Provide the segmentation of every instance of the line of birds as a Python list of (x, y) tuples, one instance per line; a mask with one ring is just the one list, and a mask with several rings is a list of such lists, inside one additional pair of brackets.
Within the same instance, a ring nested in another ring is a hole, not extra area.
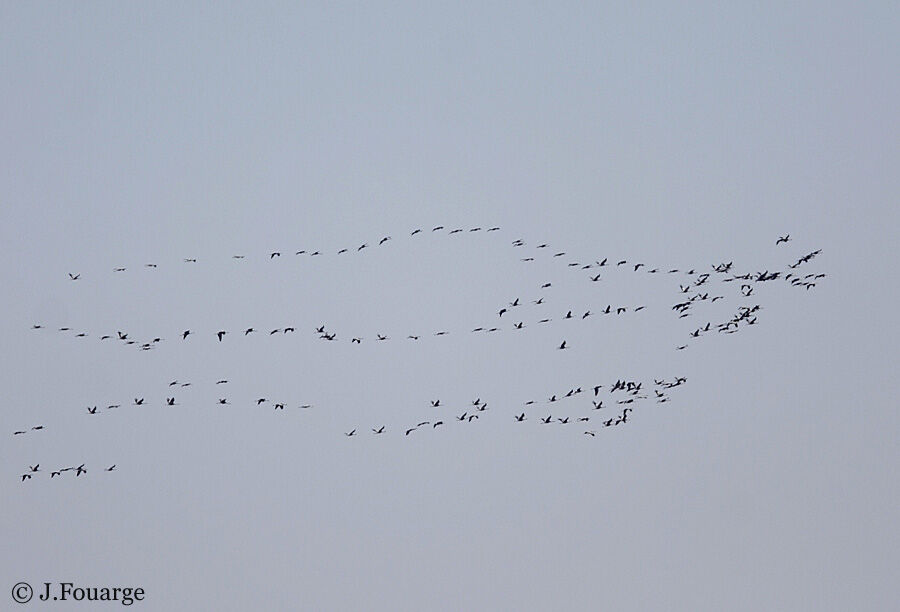
[[(327, 252), (333, 252), (338, 255), (355, 252), (359, 253), (370, 247), (370, 242), (364, 242), (354, 247), (345, 247), (328, 251), (308, 249), (301, 249), (294, 252), (296, 256), (305, 255), (313, 257), (323, 255)], [(500, 231), (500, 226), (485, 228), (479, 226), (467, 229), (458, 228), (447, 231), (447, 235), (455, 235), (465, 232), (472, 233), (479, 232), (490, 233)], [(271, 261), (282, 256), (282, 250), (266, 251), (265, 258)], [(392, 235), (383, 235), (379, 240), (371, 242), (377, 246), (381, 246), (393, 240)], [(424, 233), (424, 228), (416, 228), (409, 233), (409, 238)], [(81, 277), (81, 273), (67, 273), (70, 281), (78, 281)], [(198, 263), (198, 257), (184, 257), (182, 263)], [(113, 268), (113, 272), (118, 273), (127, 272), (128, 266), (118, 266)], [(442, 224), (431, 228), (431, 233), (441, 232), (446, 229)], [(240, 261), (247, 259), (246, 255), (240, 254), (231, 255), (231, 259)], [(155, 263), (145, 263), (142, 268), (149, 269), (156, 269), (160, 266)]]
[[(610, 386), (610, 393), (623, 392), (625, 398), (617, 401), (616, 405), (623, 406), (617, 415), (599, 421), (603, 427), (610, 427), (627, 423), (629, 414), (634, 412), (634, 406), (652, 396), (642, 393), (643, 383), (637, 381), (620, 379)], [(686, 383), (687, 377), (677, 377), (671, 381), (654, 379), (653, 399), (660, 404), (669, 402), (671, 398), (667, 391)], [(471, 407), (458, 415), (454, 415), (452, 420), (462, 423), (470, 423), (479, 419), (488, 408), (487, 402), (483, 402), (479, 397), (471, 402)], [(538, 419), (541, 424), (555, 424), (586, 423), (591, 421), (591, 414), (556, 416), (549, 414)], [(446, 423), (442, 418), (437, 420), (420, 420), (412, 425), (401, 427), (404, 437), (408, 436), (421, 428), (433, 430)], [(582, 387), (576, 387), (558, 399), (556, 395), (551, 395), (547, 402), (552, 403), (583, 393)], [(386, 433), (386, 424), (371, 428), (372, 435), (380, 435)], [(528, 418), (526, 412), (511, 415), (514, 422), (525, 422)], [(604, 408), (603, 401), (592, 400), (592, 410), (600, 410)], [(343, 434), (348, 437), (357, 436), (360, 429), (356, 427)], [(596, 398), (604, 385), (598, 384), (591, 387)], [(431, 400), (431, 408), (441, 407), (441, 400)], [(596, 436), (596, 430), (586, 430), (585, 435)], [(535, 405), (535, 400), (528, 400), (525, 405)]]
[[(522, 320), (509, 324), (508, 329), (519, 330), (527, 328), (529, 324), (546, 324), (554, 321), (575, 320), (584, 320), (596, 314), (603, 315), (620, 315), (630, 312), (640, 312), (647, 306), (615, 306), (609, 304), (596, 312), (589, 309), (577, 314), (571, 308), (556, 319), (552, 317), (544, 317), (528, 323)], [(106, 333), (99, 336), (100, 341), (117, 339), (127, 346), (135, 346), (144, 351), (152, 350), (155, 345), (163, 341), (163, 337), (158, 336), (148, 341), (137, 340), (125, 332), (119, 330), (114, 333)], [(322, 340), (333, 341), (338, 339), (338, 332), (326, 330), (326, 325), (322, 324), (314, 327), (315, 334)], [(482, 325), (471, 329), (468, 333), (494, 333), (505, 329), (497, 326)], [(278, 336), (296, 332), (296, 326), (271, 329), (263, 336)], [(210, 333), (221, 343), (228, 335), (236, 332), (220, 329)], [(442, 329), (429, 334), (433, 337), (441, 337), (459, 333), (461, 332)], [(193, 329), (185, 329), (178, 334), (182, 340), (198, 335)], [(347, 336), (351, 344), (361, 344), (367, 337), (351, 334)], [(252, 326), (237, 332), (237, 335), (245, 337), (258, 332), (256, 328)], [(374, 336), (374, 341), (384, 341), (391, 340), (392, 336), (377, 332)], [(417, 341), (427, 336), (420, 334), (406, 334), (403, 339)], [(45, 324), (33, 324), (30, 329), (35, 330), (49, 329)], [(70, 326), (57, 327), (57, 332), (66, 332), (75, 331)], [(77, 332), (74, 337), (81, 338), (92, 337), (89, 332)], [(498, 314), (500, 318), (510, 310), (503, 307)], [(511, 308), (520, 304), (511, 304)], [(538, 304), (543, 303), (539, 299)]]
[[(83, 463), (77, 466), (71, 466), (49, 471), (50, 479), (60, 476), (66, 472), (73, 471), (75, 477), (78, 477), (89, 472)], [(41, 472), (40, 467), (40, 463), (33, 466), (29, 465), (29, 470), (20, 475), (20, 481), (24, 482), (32, 479), (33, 476)], [(115, 470), (117, 465), (113, 464), (103, 470), (106, 472), (111, 472)]]
[[(656, 266), (648, 266), (641, 262), (630, 262), (626, 259), (620, 259), (615, 264), (616, 268), (628, 264), (635, 272), (644, 267), (646, 272), (652, 274), (661, 273), (662, 267)], [(608, 257), (590, 264), (583, 264), (579, 262), (568, 262), (567, 266), (572, 268), (587, 269), (606, 266), (609, 261)], [(359, 252), (369, 248), (369, 242), (364, 242), (356, 247), (345, 247), (332, 250), (338, 255), (354, 251)], [(295, 255), (303, 255), (316, 256), (324, 254), (321, 250), (300, 249), (295, 251)], [(266, 251), (267, 260), (273, 260), (282, 256), (282, 251), (278, 250)], [(392, 240), (392, 235), (385, 235), (372, 243), (381, 246)], [(778, 238), (775, 246), (791, 241), (790, 234)], [(527, 244), (522, 238), (512, 240), (513, 247), (523, 247)], [(566, 251), (551, 251), (553, 259), (560, 258), (566, 255)], [(448, 235), (460, 234), (466, 230), (462, 227), (447, 231)], [(69, 279), (75, 282), (81, 278), (81, 273), (68, 273)], [(446, 229), (444, 225), (438, 225), (431, 228), (431, 233), (441, 232)], [(423, 232), (423, 228), (418, 228), (409, 232), (409, 237), (417, 236)], [(144, 263), (143, 267), (149, 269), (155, 269), (159, 267), (157, 263)], [(197, 263), (198, 259), (194, 257), (183, 258), (183, 263)], [(550, 244), (542, 243), (536, 246), (536, 250), (550, 249)], [(484, 231), (481, 225), (468, 229), (469, 233)], [(802, 258), (801, 262), (806, 262), (821, 251), (817, 251)], [(499, 225), (485, 229), (485, 233), (500, 231)], [(588, 276), (591, 281), (596, 282), (601, 280), (600, 274)], [(245, 260), (246, 255), (232, 255), (233, 260)], [(113, 267), (114, 272), (125, 272), (127, 267)], [(534, 256), (521, 258), (522, 261), (537, 261)], [(668, 270), (669, 274), (680, 272), (678, 268)], [(683, 272), (687, 275), (694, 274), (694, 269)], [(715, 271), (728, 271), (717, 269)]]
[[(624, 407), (619, 415), (600, 421), (605, 427), (626, 423), (628, 414), (633, 411), (633, 405), (649, 398), (643, 391), (643, 382), (621, 378), (608, 385), (592, 384), (587, 386), (588, 392), (592, 391), (591, 411), (604, 410), (604, 401), (599, 398), (601, 389), (608, 388), (611, 395), (620, 392), (624, 397), (614, 403)], [(671, 398), (666, 392), (687, 382), (687, 377), (676, 377), (672, 380), (654, 379), (654, 397), (656, 403), (667, 403)], [(488, 403), (479, 397), (471, 401), (470, 407), (451, 419), (463, 423), (471, 423), (480, 418), (488, 409)], [(564, 401), (585, 393), (583, 386), (575, 386), (564, 392), (554, 393), (541, 403), (561, 406)], [(590, 422), (591, 415), (569, 415), (562, 416), (549, 416), (539, 419), (542, 424), (558, 423), (563, 425), (578, 422)], [(444, 418), (419, 420), (413, 425), (400, 428), (406, 436), (423, 427), (434, 429), (445, 424)], [(287, 405), (285, 401), (271, 401), (264, 396), (250, 403), (257, 407), (267, 403), (272, 405), (274, 410), (284, 410)], [(134, 407), (150, 407), (144, 396), (134, 397), (130, 405)], [(167, 388), (192, 386), (192, 382), (182, 382), (176, 379), (167, 384)], [(440, 409), (449, 407), (438, 398), (429, 401), (430, 408)], [(165, 394), (165, 406), (180, 406), (174, 395)], [(87, 415), (101, 414), (99, 405), (86, 407)], [(513, 413), (514, 422), (528, 421), (525, 411), (518, 414)], [(372, 433), (378, 435), (386, 433), (387, 425), (372, 428)], [(230, 380), (219, 378), (211, 386), (227, 385)], [(59, 473), (75, 469), (79, 476), (84, 470), (80, 468), (60, 468)], [(227, 398), (218, 398), (216, 403), (220, 405), (231, 405)], [(537, 405), (539, 400), (526, 400), (523, 405), (527, 407)], [(106, 410), (119, 409), (123, 404), (108, 404)], [(349, 437), (357, 435), (358, 427), (344, 433)], [(306, 403), (298, 405), (300, 409), (311, 409), (314, 405)], [(38, 472), (39, 464), (34, 466), (32, 472)], [(116, 469), (114, 464), (109, 470)], [(43, 429), (42, 425), (34, 429)], [(30, 479), (30, 475), (21, 480)], [(561, 407), (554, 412), (559, 413)], [(17, 435), (22, 432), (13, 432)]]

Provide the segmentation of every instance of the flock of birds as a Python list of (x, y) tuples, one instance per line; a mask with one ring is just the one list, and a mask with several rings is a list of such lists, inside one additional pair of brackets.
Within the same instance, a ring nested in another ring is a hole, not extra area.
[[(757, 323), (762, 306), (755, 302), (755, 288), (761, 283), (779, 282), (808, 291), (827, 275), (818, 272), (804, 273), (802, 268), (822, 252), (818, 249), (801, 256), (785, 269), (735, 273), (733, 261), (713, 263), (708, 271), (653, 266), (640, 262), (606, 257), (589, 262), (568, 260), (566, 251), (556, 250), (541, 242), (518, 259), (527, 264), (543, 256), (585, 275), (585, 282), (601, 283), (609, 270), (623, 270), (629, 273), (674, 277), (678, 290), (670, 310), (678, 320), (694, 316), (701, 305), (735, 297), (743, 301), (729, 317), (720, 321), (706, 321), (697, 325), (674, 350), (686, 350), (691, 342), (711, 333), (732, 334)], [(533, 325), (545, 325), (555, 322), (581, 322), (637, 315), (652, 307), (645, 304), (594, 304), (584, 307), (570, 306), (547, 314), (545, 298), (554, 283), (548, 280), (535, 284), (533, 296), (517, 297), (497, 306), (492, 321), (473, 327), (437, 328), (427, 333), (409, 332), (398, 335), (380, 331), (362, 334), (332, 329), (322, 322), (271, 326), (246, 325), (238, 329), (211, 329), (181, 328), (174, 332), (141, 339), (122, 329), (96, 334), (63, 326), (54, 328), (61, 333), (70, 333), (77, 338), (97, 337), (101, 341), (110, 341), (150, 352), (169, 337), (184, 345), (197, 335), (207, 335), (222, 344), (233, 336), (282, 338), (306, 331), (312, 337), (325, 342), (344, 341), (356, 346), (365, 342), (418, 341), (426, 337), (438, 338), (454, 334), (492, 334), (505, 330), (517, 332)], [(595, 437), (602, 429), (628, 424), (636, 407), (649, 403), (664, 404), (672, 400), (672, 391), (686, 383), (687, 377), (679, 376), (672, 379), (654, 378), (652, 384), (639, 380), (618, 379), (613, 382), (592, 382), (524, 402), (505, 417), (514, 423), (533, 422), (541, 426), (583, 425), (584, 436)], [(430, 401), (434, 416), (393, 428), (381, 423), (343, 431), (348, 438), (364, 434), (380, 436), (393, 431), (405, 437), (452, 424), (471, 424), (487, 416), (490, 404), (478, 397), (466, 405), (446, 405), (439, 398)], [(369, 243), (326, 251), (309, 249), (295, 250), (295, 256), (316, 257), (331, 254), (338, 256), (384, 247), (394, 240), (389, 234)], [(155, 403), (169, 407), (179, 406), (178, 396), (192, 386), (192, 382), (173, 380), (160, 400), (147, 402), (143, 397), (135, 397), (128, 407), (139, 408)], [(297, 403), (261, 396), (250, 403), (253, 408), (269, 406), (277, 412), (288, 408), (313, 409), (313, 403)], [(500, 231), (500, 227), (447, 228), (437, 225), (429, 230), (431, 234), (491, 233)], [(83, 464), (50, 470), (50, 479), (70, 471), (77, 477), (88, 472)], [(86, 407), (87, 416), (94, 417), (122, 407), (122, 403)], [(16, 437), (45, 430), (43, 423), (14, 431)], [(23, 483), (42, 471), (37, 463), (20, 475)], [(282, 251), (268, 251), (263, 257), (271, 262), (282, 257)], [(217, 405), (231, 406), (227, 393), (218, 393)], [(555, 349), (569, 350), (570, 340), (563, 335)], [(516, 250), (530, 246), (521, 238), (510, 242)], [(792, 242), (790, 234), (777, 238), (776, 247)], [(409, 233), (410, 238), (428, 234), (428, 230), (417, 228)], [(224, 390), (230, 381), (218, 378), (213, 386)], [(82, 273), (67, 273), (71, 282), (82, 280)], [(36, 322), (32, 330), (51, 330), (50, 326)], [(183, 258), (183, 264), (197, 264), (197, 257)], [(115, 274), (126, 273), (127, 265), (113, 268)], [(565, 335), (576, 335), (577, 327), (566, 327)], [(143, 268), (158, 269), (157, 263), (145, 263)], [(237, 253), (231, 259), (243, 261), (247, 256)], [(115, 463), (103, 471), (113, 472)], [(590, 403), (578, 398), (588, 395)]]

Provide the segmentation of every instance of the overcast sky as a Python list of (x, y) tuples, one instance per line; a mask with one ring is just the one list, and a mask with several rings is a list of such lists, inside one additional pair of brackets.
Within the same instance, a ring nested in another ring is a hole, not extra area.
[[(898, 72), (898, 10), (895, 3), (638, 4), (634, 3), (420, 3), (219, 5), (5, 2), (0, 10), (0, 253), (2, 257), (0, 462), (1, 598), (18, 582), (144, 587), (147, 610), (885, 610), (894, 605), (900, 557), (897, 394)], [(827, 274), (810, 291), (783, 281), (756, 283), (749, 298), (714, 274), (708, 291), (724, 298), (681, 319), (672, 310), (689, 271), (732, 260), (735, 273), (780, 270), (818, 248), (822, 252), (798, 271)], [(620, 426), (602, 427), (623, 408), (605, 386), (601, 411), (592, 410), (592, 385), (642, 380), (649, 395)], [(691, 332), (757, 303), (758, 324), (732, 334)], [(662, 404), (654, 402), (653, 379), (687, 378)], [(477, 398), (490, 404), (474, 422), (456, 420)], [(89, 472), (49, 478), (52, 470), (84, 463)], [(585, 393), (555, 404), (547, 400), (580, 385)], [(540, 424), (547, 415), (590, 422)], [(581, 269), (605, 258), (628, 265)], [(330, 343), (314, 332), (322, 324), (338, 337)], [(609, 304), (630, 309), (621, 315), (600, 313)]]

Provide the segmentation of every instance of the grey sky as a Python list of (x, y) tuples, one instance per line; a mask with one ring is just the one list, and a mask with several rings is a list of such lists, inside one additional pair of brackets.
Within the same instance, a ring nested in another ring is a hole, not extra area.
[[(898, 10), (889, 3), (780, 3), (743, 7), (716, 4), (541, 4), (213, 5), (91, 3), (65, 6), (6, 2), (0, 10), (0, 249), (3, 283), (0, 438), (3, 598), (17, 581), (145, 587), (144, 609), (476, 610), (883, 610), (895, 602), (898, 552), (896, 255), (898, 175)], [(705, 313), (679, 321), (668, 308), (678, 300), (678, 279), (607, 269), (597, 284), (564, 263), (618, 258), (683, 269), (734, 260), (737, 272), (780, 269), (813, 249), (823, 249), (808, 270), (829, 274), (810, 292), (779, 283), (758, 283), (759, 324), (728, 336), (707, 336), (675, 352), (697, 325), (726, 318), (742, 303), (736, 288)], [(587, 396), (571, 408), (527, 407), (528, 422), (514, 422), (524, 403), (588, 383), (688, 376), (669, 403), (636, 409), (628, 425), (581, 435), (600, 423), (540, 426), (539, 416), (588, 413)], [(597, 311), (609, 303), (648, 307), (626, 316), (559, 322), (566, 309)], [(146, 353), (98, 337), (117, 330), (163, 341)], [(491, 406), (476, 423), (453, 421), (478, 396)], [(522, 263), (542, 241), (568, 255)], [(84, 477), (47, 478), (53, 467), (84, 463)], [(447, 425), (404, 437), (404, 425), (437, 418)], [(517, 296), (528, 303), (508, 321), (495, 312)], [(164, 406), (173, 378), (193, 384), (177, 391), (178, 407)], [(338, 342), (321, 342), (313, 332), (323, 322), (340, 334)], [(258, 396), (289, 403), (284, 412), (253, 405)], [(495, 226), (501, 231), (447, 235), (448, 229)], [(18, 475), (38, 461), (42, 474), (23, 484)], [(492, 335), (468, 333), (474, 326), (504, 324)], [(287, 324), (298, 327), (294, 335), (267, 336)], [(12, 431), (39, 424), (46, 429), (14, 437)], [(293, 255), (300, 249), (323, 250), (319, 258)], [(532, 305), (549, 280), (546, 305)], [(122, 407), (87, 415), (91, 405)]]

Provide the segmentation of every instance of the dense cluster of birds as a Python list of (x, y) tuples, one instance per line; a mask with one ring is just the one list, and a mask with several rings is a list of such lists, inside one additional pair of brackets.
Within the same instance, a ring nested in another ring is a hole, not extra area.
[[(531, 326), (565, 322), (566, 326), (600, 319), (639, 315), (652, 305), (602, 303), (565, 307), (548, 314), (545, 297), (554, 285), (550, 279), (535, 284), (532, 295), (516, 296), (497, 306), (490, 320), (475, 326), (438, 327), (426, 333), (408, 332), (398, 335), (380, 331), (361, 333), (333, 329), (320, 321), (263, 326), (256, 323), (235, 329), (184, 327), (148, 338), (135, 338), (129, 331), (115, 330), (97, 334), (68, 327), (33, 323), (32, 330), (54, 330), (80, 338), (94, 337), (150, 352), (169, 337), (186, 344), (199, 335), (206, 335), (223, 344), (234, 336), (247, 339), (258, 337), (283, 338), (299, 333), (326, 342), (344, 341), (356, 346), (366, 342), (414, 341), (460, 334), (491, 334), (503, 331), (517, 332)], [(743, 301), (729, 318), (720, 321), (703, 319), (674, 350), (686, 350), (691, 342), (711, 333), (732, 334), (757, 323), (763, 306), (755, 302), (755, 288), (761, 283), (780, 282), (808, 291), (827, 275), (817, 272), (803, 274), (799, 268), (813, 260), (822, 250), (811, 251), (787, 266), (787, 270), (773, 270), (734, 272), (734, 261), (713, 263), (707, 271), (669, 267), (607, 257), (587, 262), (572, 260), (564, 250), (553, 249), (545, 242), (530, 246), (519, 237), (510, 243), (513, 248), (527, 250), (519, 259), (523, 263), (535, 262), (542, 257), (565, 264), (565, 268), (584, 274), (586, 282), (601, 283), (609, 271), (674, 277), (678, 292), (669, 309), (678, 320), (698, 315), (701, 307), (733, 296)], [(503, 417), (515, 423), (533, 422), (538, 425), (584, 425), (583, 435), (594, 437), (603, 429), (628, 424), (635, 409), (647, 403), (669, 403), (672, 391), (686, 383), (687, 377), (679, 376), (670, 380), (654, 378), (652, 384), (628, 379), (577, 386), (537, 399), (529, 399)], [(396, 427), (377, 422), (344, 430), (345, 437), (394, 433), (406, 437), (426, 429), (433, 431), (451, 423), (472, 424), (497, 411), (478, 396), (467, 405), (449, 405), (436, 398), (430, 401), (433, 416)], [(396, 243), (389, 234), (370, 242), (330, 249), (303, 248), (293, 251), (296, 257), (342, 256)], [(190, 387), (192, 382), (172, 380), (158, 399), (147, 401), (140, 396), (127, 403), (132, 408), (152, 405), (179, 406), (176, 390)], [(428, 229), (417, 228), (408, 233), (409, 238), (430, 234), (494, 233), (501, 227), (446, 228), (440, 225)], [(305, 410), (314, 408), (313, 402), (300, 403), (260, 396), (250, 404), (256, 408), (270, 406), (275, 412), (296, 407)], [(578, 326), (562, 328), (556, 350), (570, 349), (570, 337), (578, 338)], [(121, 407), (125, 403), (86, 407), (86, 416), (96, 416)], [(87, 472), (84, 465), (51, 470), (51, 479), (71, 470), (77, 477)], [(42, 423), (14, 431), (12, 436), (22, 436), (45, 429)], [(282, 257), (282, 250), (269, 250), (260, 257), (273, 262)], [(38, 463), (20, 476), (23, 483), (40, 471)], [(216, 405), (232, 405), (226, 393), (218, 393)], [(789, 234), (777, 238), (776, 247), (793, 242)], [(81, 281), (82, 273), (69, 272), (70, 282)], [(182, 264), (197, 265), (198, 257), (185, 257)], [(127, 273), (129, 266), (117, 266), (112, 269), (115, 274)], [(141, 266), (151, 271), (160, 268), (156, 263), (146, 263)], [(240, 262), (248, 257), (237, 253), (231, 259)], [(215, 386), (228, 385), (227, 379), (216, 379)], [(115, 463), (104, 471), (114, 471)]]

